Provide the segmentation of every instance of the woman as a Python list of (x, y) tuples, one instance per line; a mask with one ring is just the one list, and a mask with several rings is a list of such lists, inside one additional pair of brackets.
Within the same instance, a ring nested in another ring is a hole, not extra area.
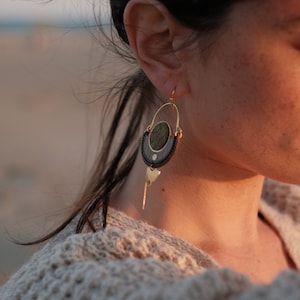
[[(300, 277), (297, 272), (300, 267), (300, 192), (298, 187), (267, 180), (263, 199), (261, 194), (265, 176), (283, 182), (299, 184), (300, 154), (300, 75), (299, 36), (300, 3), (296, 0), (233, 1), (177, 0), (111, 0), (112, 17), (120, 38), (127, 44), (141, 68), (126, 81), (122, 88), (114, 119), (107, 136), (106, 144), (93, 173), (93, 178), (73, 214), (55, 233), (61, 231), (59, 235), (31, 259), (0, 291), (3, 299), (66, 299), (275, 299), (299, 299)], [(141, 145), (142, 151), (137, 155), (140, 128), (145, 129)], [(119, 142), (114, 141), (120, 130), (123, 136)], [(84, 233), (72, 236), (73, 231)]]

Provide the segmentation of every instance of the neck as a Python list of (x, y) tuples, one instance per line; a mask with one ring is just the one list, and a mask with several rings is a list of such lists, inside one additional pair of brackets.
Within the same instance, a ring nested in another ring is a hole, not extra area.
[(202, 159), (199, 163), (199, 168), (195, 168), (195, 163), (180, 165), (180, 156), (176, 161), (172, 160), (161, 169), (162, 173), (158, 179), (148, 190), (146, 208), (142, 211), (142, 199), (144, 184), (144, 175), (147, 169), (139, 157), (124, 187), (116, 197), (113, 206), (133, 217), (145, 221), (150, 224), (163, 229), (202, 248), (242, 248), (249, 249), (258, 242), (258, 209), (263, 180), (263, 176), (258, 176), (234, 167), (229, 167), (215, 161)]

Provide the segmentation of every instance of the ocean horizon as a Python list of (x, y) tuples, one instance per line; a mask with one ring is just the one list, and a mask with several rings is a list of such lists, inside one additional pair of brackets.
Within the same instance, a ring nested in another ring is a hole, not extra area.
[[(78, 30), (85, 29), (90, 27), (97, 26), (96, 21), (92, 19), (87, 19), (65, 20), (47, 20), (17, 19), (8, 19), (6, 20), (0, 20), (0, 31), (11, 31), (11, 32), (15, 31), (19, 32), (20, 31), (26, 31), (38, 28), (45, 27), (57, 29), (74, 29)], [(109, 22), (108, 19), (103, 21), (103, 26), (108, 26)]]

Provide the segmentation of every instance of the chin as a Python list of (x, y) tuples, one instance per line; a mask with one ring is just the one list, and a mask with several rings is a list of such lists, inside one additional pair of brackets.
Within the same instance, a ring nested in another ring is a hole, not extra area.
[(267, 180), (269, 180), (276, 181), (288, 184), (291, 184), (300, 185), (300, 172), (297, 173), (299, 174), (290, 174), (284, 173), (286, 174), (281, 174), (278, 176), (265, 176)]

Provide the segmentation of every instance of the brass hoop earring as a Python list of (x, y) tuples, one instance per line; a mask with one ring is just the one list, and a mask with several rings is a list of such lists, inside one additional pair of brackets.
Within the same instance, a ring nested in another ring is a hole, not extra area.
[[(144, 161), (147, 166), (143, 200), (142, 209), (144, 210), (146, 202), (147, 189), (156, 181), (159, 176), (161, 172), (157, 168), (161, 167), (167, 163), (171, 158), (174, 154), (177, 147), (178, 143), (182, 136), (183, 132), (180, 126), (180, 119), (178, 107), (174, 103), (175, 90), (173, 90), (172, 95), (169, 99), (169, 102), (162, 105), (158, 109), (154, 115), (150, 124), (147, 128), (143, 136), (141, 144), (141, 150), (142, 156)], [(176, 116), (176, 128), (174, 132), (171, 126), (167, 121), (161, 121), (155, 122), (159, 113), (164, 109), (170, 106), (175, 110)]]

